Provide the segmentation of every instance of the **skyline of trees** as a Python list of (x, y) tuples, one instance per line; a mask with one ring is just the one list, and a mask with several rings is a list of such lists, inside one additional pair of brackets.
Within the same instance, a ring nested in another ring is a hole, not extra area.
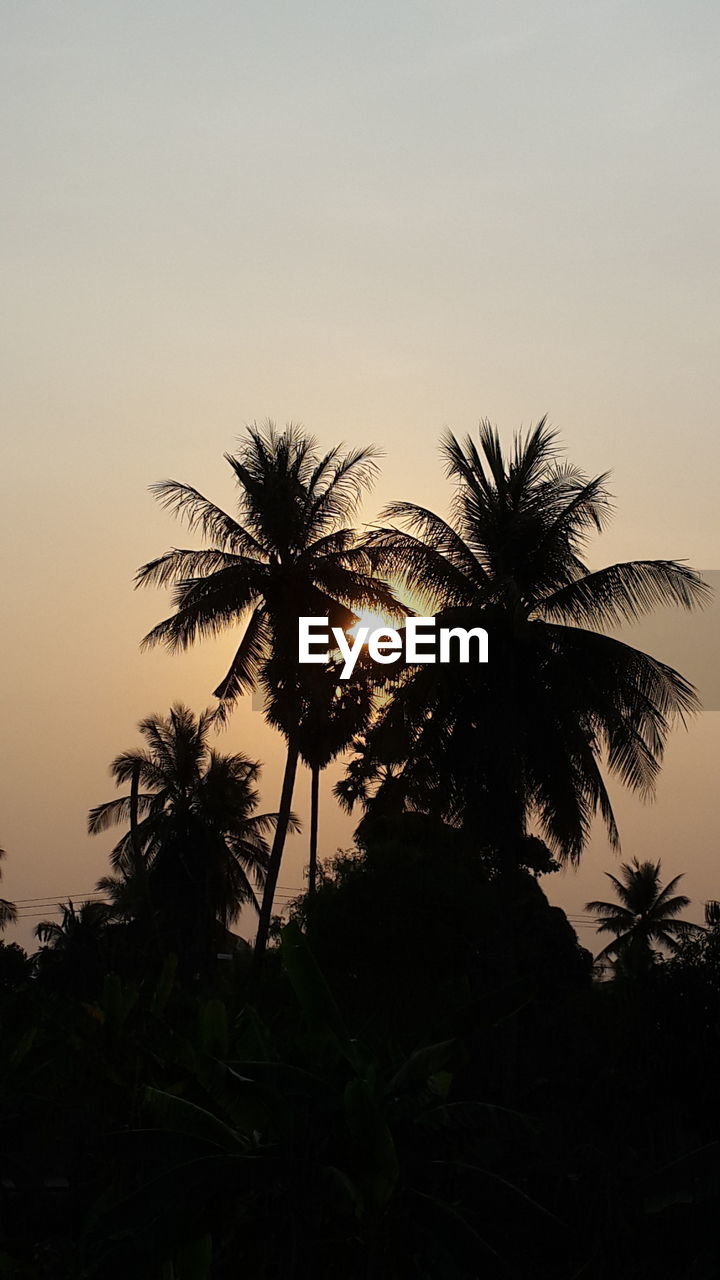
[[(663, 884), (660, 862), (627, 861), (612, 879), (618, 902), (591, 901), (600, 934), (614, 937), (596, 965), (563, 910), (550, 904), (540, 879), (580, 860), (596, 812), (618, 844), (603, 770), (648, 797), (673, 723), (696, 710), (694, 690), (678, 671), (603, 634), (603, 627), (668, 602), (690, 609), (706, 597), (699, 575), (672, 560), (633, 562), (589, 573), (583, 560), (586, 534), (601, 529), (609, 502), (604, 477), (588, 478), (559, 458), (555, 436), (541, 423), (506, 452), (487, 423), (477, 445), (446, 437), (445, 454), (456, 489), (450, 520), (402, 501), (387, 512), (403, 526), (361, 533), (348, 522), (377, 468), (374, 450), (320, 452), (299, 429), (252, 428), (230, 463), (239, 488), (240, 522), (185, 485), (165, 481), (155, 492), (213, 545), (169, 552), (139, 570), (139, 583), (171, 584), (175, 609), (148, 637), (176, 648), (238, 625), (237, 650), (212, 706), (197, 712), (180, 701), (139, 721), (139, 741), (109, 766), (119, 794), (89, 810), (89, 832), (118, 831), (108, 874), (88, 901), (69, 901), (36, 927), (37, 955), (0, 941), (0, 1274), (32, 1280), (229, 1280), (289, 1276), (352, 1280), (537, 1280), (694, 1279), (718, 1274), (716, 1210), (720, 1135), (715, 1098), (720, 1058), (720, 907), (707, 903), (705, 927), (687, 922), (680, 874)], [(489, 664), (388, 668), (364, 651), (349, 682), (340, 681), (335, 660), (301, 669), (297, 659), (297, 616), (321, 613), (349, 629), (363, 610), (409, 612), (423, 597), (443, 625), (482, 626), (494, 637)], [(260, 811), (260, 761), (242, 751), (223, 752), (217, 737), (242, 691), (262, 692), (267, 720), (286, 741), (286, 765), (277, 812)], [(311, 769), (308, 883), (284, 922), (271, 916), (274, 897), (300, 759)], [(320, 772), (351, 746), (335, 798), (361, 810), (352, 848), (318, 861)], [(255, 951), (229, 930), (244, 905), (260, 916)]]
[(366, 769), (365, 805), (388, 805), (388, 789), (369, 790), (378, 770), (387, 768), (393, 805), (435, 812), (476, 835), (501, 867), (512, 864), (533, 817), (560, 859), (579, 860), (595, 813), (601, 813), (612, 846), (620, 842), (599, 759), (630, 788), (651, 796), (670, 726), (698, 709), (693, 687), (674, 669), (602, 633), (612, 622), (634, 620), (662, 603), (691, 609), (707, 601), (708, 591), (697, 572), (673, 560), (633, 561), (590, 572), (582, 557), (590, 531), (601, 532), (611, 506), (604, 475), (591, 478), (561, 459), (557, 435), (543, 419), (504, 454), (497, 430), (482, 422), (479, 448), (448, 433), (442, 442), (448, 477), (455, 483), (450, 522), (406, 500), (391, 504), (383, 514), (405, 526), (377, 528), (362, 537), (346, 525), (377, 473), (376, 450), (319, 454), (314, 440), (295, 427), (248, 427), (238, 455), (226, 455), (238, 482), (240, 524), (190, 487), (168, 480), (152, 488), (163, 504), (217, 545), (200, 551), (173, 550), (139, 570), (139, 585), (175, 585), (173, 614), (152, 630), (143, 643), (166, 643), (171, 651), (243, 620), (246, 626), (229, 673), (215, 691), (223, 716), (243, 689), (263, 687), (268, 718), (286, 735), (287, 761), (256, 943), (259, 955), (265, 949), (300, 750), (302, 708), (312, 676), (297, 663), (297, 618), (302, 615), (328, 616), (331, 625), (350, 626), (362, 606), (397, 614), (399, 585), (448, 624), (483, 625), (495, 635), (494, 661), (481, 669), (455, 666), (373, 674), (388, 691), (376, 720), (363, 726), (363, 766), (351, 770), (355, 784)]
[[(695, 571), (672, 560), (628, 562), (590, 573), (582, 557), (589, 532), (601, 532), (611, 507), (605, 475), (591, 478), (563, 460), (556, 433), (542, 420), (504, 452), (497, 430), (481, 422), (478, 445), (447, 433), (441, 446), (454, 492), (448, 520), (405, 500), (389, 504), (382, 516), (396, 522), (361, 534), (348, 523), (378, 474), (376, 449), (319, 451), (313, 438), (292, 424), (281, 432), (271, 423), (248, 427), (237, 453), (226, 455), (238, 488), (238, 518), (229, 515), (190, 486), (170, 479), (151, 487), (159, 501), (211, 546), (171, 550), (138, 570), (136, 585), (173, 586), (174, 612), (148, 634), (142, 644), (164, 643), (174, 651), (238, 622), (244, 628), (229, 670), (216, 689), (217, 708), (202, 713), (200, 737), (226, 720), (237, 698), (248, 689), (262, 690), (266, 717), (286, 738), (286, 769), (267, 866), (255, 866), (256, 888), (263, 888), (257, 951), (266, 945), (299, 758), (310, 767), (309, 884), (315, 886), (320, 772), (334, 756), (355, 747), (335, 796), (348, 811), (359, 801), (366, 815), (416, 809), (440, 817), (463, 830), (471, 847), (501, 868), (517, 859), (526, 832), (537, 824), (550, 844), (550, 857), (578, 861), (596, 811), (603, 817), (612, 847), (619, 839), (600, 763), (646, 797), (652, 793), (670, 726), (698, 709), (694, 691), (672, 668), (602, 633), (602, 628), (670, 603), (688, 609), (705, 603), (709, 592)], [(295, 656), (298, 613), (323, 611), (333, 624), (348, 627), (370, 606), (396, 618), (412, 610), (402, 597), (451, 625), (483, 625), (493, 635), (493, 660), (488, 666), (383, 670), (365, 656), (352, 681), (341, 685), (333, 667), (300, 669)], [(119, 909), (133, 898), (130, 881), (147, 875), (148, 794), (140, 791), (138, 770), (149, 768), (149, 760), (125, 755), (121, 772), (131, 794), (92, 811), (89, 830), (100, 830), (111, 821), (129, 821), (129, 829), (113, 853), (116, 875), (101, 882)], [(225, 920), (255, 893), (238, 879), (224, 906), (209, 913)], [(141, 725), (159, 751), (161, 717), (151, 717)]]

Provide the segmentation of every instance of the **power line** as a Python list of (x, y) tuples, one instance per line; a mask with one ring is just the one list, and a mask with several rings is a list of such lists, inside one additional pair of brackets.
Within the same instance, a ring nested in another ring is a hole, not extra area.
[[(82, 892), (62, 893), (40, 897), (32, 897), (15, 900), (14, 904), (17, 908), (17, 920), (43, 919), (60, 913), (69, 900), (82, 904), (86, 902), (102, 904), (111, 902), (107, 891), (94, 889)], [(274, 896), (274, 903), (282, 910), (286, 909), (295, 899), (306, 892), (306, 887), (279, 885)], [(596, 929), (600, 918), (590, 913), (576, 911), (565, 913), (568, 920), (574, 928)]]
[(106, 890), (94, 890), (82, 893), (67, 893), (55, 895), (48, 895), (39, 898), (15, 899), (15, 905), (31, 906), (37, 904), (41, 905), (46, 902), (57, 903), (59, 899), (85, 899), (104, 894)]
[[(95, 889), (79, 892), (50, 894), (35, 898), (14, 899), (15, 905), (29, 907), (36, 904), (51, 903), (57, 903), (67, 899), (80, 900), (106, 895), (108, 891)], [(278, 885), (278, 893), (292, 895), (302, 893), (304, 889), (291, 886)]]
[[(107, 900), (107, 891), (103, 891), (50, 895), (44, 898), (30, 899), (15, 899), (13, 904), (23, 909), (31, 909), (35, 907), (42, 907), (46, 904), (51, 905), (64, 905), (68, 900), (81, 901), (93, 899)], [(582, 923), (592, 923), (601, 918), (588, 914), (564, 912), (568, 920)], [(305, 889), (301, 887), (291, 888), (278, 891), (274, 896), (277, 899), (291, 899), (304, 893)]]

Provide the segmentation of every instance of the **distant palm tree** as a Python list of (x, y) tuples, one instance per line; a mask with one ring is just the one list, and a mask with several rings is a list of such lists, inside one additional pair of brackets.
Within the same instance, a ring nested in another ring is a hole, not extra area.
[(434, 803), (437, 787), (437, 769), (428, 756), (412, 758), (407, 755), (406, 724), (390, 738), (386, 731), (392, 704), (391, 699), (386, 705), (379, 719), (351, 742), (353, 754), (346, 766), (345, 774), (335, 785), (334, 794), (340, 805), (349, 815), (358, 804), (367, 819), (381, 813), (398, 815), (407, 810), (427, 812), (436, 807), (441, 810), (443, 805)]
[(631, 863), (621, 864), (620, 878), (606, 872), (616, 891), (619, 902), (590, 901), (584, 910), (598, 914), (597, 933), (612, 933), (616, 938), (599, 953), (598, 958), (620, 958), (636, 967), (647, 967), (657, 957), (652, 943), (665, 947), (672, 952), (678, 951), (680, 942), (692, 935), (704, 933), (701, 927), (675, 918), (691, 903), (685, 895), (675, 895), (675, 889), (684, 875), (675, 876), (664, 888), (660, 883), (661, 863), (641, 862), (634, 858)]
[[(17, 909), (13, 903), (4, 899), (0, 899), (0, 931), (4, 930), (8, 925), (16, 922), (17, 918)], [(6, 853), (4, 849), (0, 848), (0, 861), (6, 857)], [(0, 871), (0, 878), (2, 878), (2, 871)]]
[(91, 809), (88, 825), (92, 835), (125, 822), (129, 827), (112, 851), (111, 862), (119, 877), (102, 881), (100, 887), (110, 892), (116, 910), (142, 909), (143, 891), (148, 891), (154, 911), (171, 918), (175, 935), (187, 931), (196, 947), (207, 950), (217, 921), (227, 929), (246, 903), (258, 909), (255, 890), (264, 884), (269, 849), (265, 837), (277, 822), (275, 814), (257, 814), (259, 765), (242, 754), (224, 755), (210, 746), (209, 735), (215, 716), (209, 709), (196, 716), (187, 708), (177, 703), (166, 717), (151, 715), (138, 725), (148, 747), (124, 752), (112, 763), (111, 771), (118, 785), (138, 780), (138, 790)]
[(300, 742), (300, 754), (311, 773), (311, 805), (309, 839), (308, 892), (313, 893), (316, 888), (319, 811), (319, 789), (321, 772), (339, 755), (350, 747), (357, 734), (367, 727), (373, 709), (373, 681), (367, 666), (356, 666), (353, 681), (339, 681), (340, 664), (331, 662), (327, 666), (315, 667), (309, 681), (306, 705), (301, 719)]
[(76, 951), (96, 946), (109, 919), (108, 906), (104, 903), (90, 900), (85, 902), (77, 909), (71, 899), (65, 904), (58, 904), (59, 920), (43, 920), (36, 926), (34, 932), (37, 939), (52, 950), (57, 952)]
[[(191, 529), (198, 529), (212, 545), (206, 550), (173, 550), (142, 567), (137, 576), (138, 584), (160, 586), (175, 584), (175, 612), (146, 635), (144, 644), (164, 643), (172, 650), (184, 649), (200, 637), (216, 634), (231, 625), (246, 624), (231, 666), (215, 692), (224, 716), (240, 694), (262, 686), (267, 699), (281, 699), (287, 756), (276, 827), (257, 932), (256, 951), (259, 957), (266, 946), (274, 897), (290, 816), (300, 745), (304, 671), (298, 664), (298, 618), (303, 615), (329, 617), (331, 626), (351, 626), (356, 606), (388, 611), (396, 603), (387, 585), (373, 577), (370, 559), (350, 525), (363, 494), (376, 478), (376, 451), (370, 447), (343, 454), (338, 446), (321, 455), (314, 440), (292, 425), (280, 432), (270, 423), (263, 427), (249, 427), (236, 455), (225, 455), (238, 486), (239, 519), (230, 516), (191, 487), (172, 480), (153, 486), (156, 496), (172, 513), (184, 516)], [(267, 661), (272, 657), (276, 672), (268, 686)]]
[(363, 771), (371, 782), (374, 765), (394, 766), (391, 785), (395, 798), (404, 785), (409, 807), (420, 806), (477, 833), (477, 838), (498, 852), (502, 864), (512, 865), (532, 817), (558, 857), (578, 861), (598, 809), (614, 847), (620, 842), (600, 763), (646, 797), (652, 793), (670, 724), (698, 707), (693, 687), (671, 667), (597, 630), (635, 619), (659, 605), (678, 605), (688, 609), (709, 599), (709, 590), (694, 570), (670, 560), (632, 561), (590, 572), (582, 557), (588, 533), (602, 529), (611, 506), (603, 475), (590, 479), (558, 458), (557, 436), (543, 420), (504, 455), (497, 431), (486, 422), (481, 425), (479, 449), (469, 437), (462, 443), (448, 433), (442, 447), (455, 492), (449, 521), (412, 502), (394, 502), (383, 514), (405, 526), (376, 529), (366, 541), (379, 573), (402, 582), (440, 626), (483, 627), (489, 632), (489, 663), (409, 666), (366, 739)]
[(65, 904), (58, 904), (59, 920), (43, 920), (35, 927), (35, 936), (44, 945), (34, 958), (35, 969), (41, 979), (46, 979), (77, 995), (89, 995), (112, 965), (109, 948), (110, 936), (108, 929), (114, 915), (107, 903), (94, 900), (84, 901), (78, 909), (71, 899)]

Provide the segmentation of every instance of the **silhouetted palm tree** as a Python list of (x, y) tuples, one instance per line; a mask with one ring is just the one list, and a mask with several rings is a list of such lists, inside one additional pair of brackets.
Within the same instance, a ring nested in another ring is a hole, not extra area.
[[(4, 930), (8, 925), (16, 922), (17, 918), (17, 909), (13, 903), (4, 899), (0, 899), (0, 931)], [(6, 851), (0, 847), (0, 861), (6, 857)], [(2, 872), (0, 869), (0, 878), (2, 878)]]
[(112, 909), (106, 903), (93, 900), (85, 901), (77, 908), (71, 899), (65, 904), (58, 904), (59, 920), (43, 920), (35, 927), (35, 935), (43, 946), (34, 959), (36, 972), (41, 980), (48, 979), (50, 983), (75, 994), (88, 996), (99, 984), (110, 960), (110, 936), (107, 930), (113, 919)]
[(526, 436), (517, 437), (511, 455), (504, 456), (497, 431), (485, 421), (480, 429), (480, 449), (469, 437), (462, 443), (449, 433), (442, 443), (448, 474), (456, 483), (450, 520), (404, 500), (391, 505), (383, 515), (406, 526), (377, 529), (367, 540), (379, 572), (401, 581), (444, 626), (483, 627), (489, 632), (489, 663), (411, 666), (366, 739), (367, 772), (371, 779), (373, 762), (395, 766), (392, 786), (396, 795), (402, 778), (410, 806), (417, 804), (476, 831), (511, 864), (532, 815), (557, 856), (577, 861), (585, 844), (593, 816), (599, 809), (614, 847), (619, 837), (600, 765), (602, 760), (629, 788), (651, 795), (671, 722), (698, 708), (693, 687), (671, 667), (595, 629), (634, 620), (659, 604), (691, 607), (708, 599), (709, 591), (695, 571), (674, 561), (633, 561), (590, 572), (581, 555), (589, 532), (602, 529), (611, 506), (603, 475), (592, 479), (558, 459), (557, 438), (543, 420)]
[(354, 754), (348, 762), (343, 776), (335, 785), (333, 792), (343, 810), (350, 815), (357, 804), (363, 809), (363, 817), (355, 831), (356, 839), (376, 817), (402, 814), (406, 810), (426, 811), (430, 787), (425, 788), (417, 770), (408, 768), (402, 759), (402, 750), (387, 751), (388, 745), (379, 734), (373, 734), (369, 729), (350, 743)]
[(652, 943), (667, 947), (672, 952), (678, 951), (681, 941), (691, 935), (705, 932), (700, 926), (676, 919), (679, 913), (690, 904), (690, 899), (684, 895), (675, 895), (675, 889), (684, 875), (675, 876), (664, 888), (660, 883), (661, 863), (633, 861), (621, 864), (620, 878), (606, 872), (616, 891), (619, 902), (590, 901), (584, 910), (598, 914), (597, 933), (612, 933), (616, 938), (599, 953), (598, 958), (622, 958), (635, 967), (647, 967), (656, 957)]
[[(172, 916), (176, 936), (189, 929), (195, 946), (207, 949), (217, 920), (225, 929), (234, 921), (245, 903), (258, 908), (254, 889), (263, 886), (269, 851), (265, 837), (275, 824), (276, 814), (257, 814), (259, 765), (240, 753), (225, 755), (210, 747), (209, 734), (215, 715), (208, 709), (196, 717), (187, 707), (175, 704), (167, 718), (152, 714), (138, 725), (148, 747), (123, 752), (110, 767), (118, 786), (136, 779), (142, 789), (93, 808), (89, 815), (89, 831), (94, 834), (118, 824), (131, 824), (111, 853), (111, 862), (120, 879), (102, 881), (99, 887), (111, 893), (116, 911), (142, 910), (143, 887), (148, 888), (154, 910)], [(138, 815), (135, 828), (132, 824), (133, 808)]]
[(372, 676), (366, 665), (357, 665), (351, 681), (341, 681), (339, 677), (340, 665), (332, 662), (324, 666), (314, 667), (308, 681), (307, 694), (300, 727), (300, 754), (311, 773), (311, 804), (309, 838), (308, 890), (312, 893), (316, 888), (319, 811), (319, 789), (321, 772), (339, 755), (350, 747), (356, 735), (368, 725), (373, 706), (373, 687)]
[[(259, 956), (265, 948), (290, 813), (299, 753), (305, 669), (298, 666), (298, 618), (303, 615), (329, 617), (331, 626), (349, 626), (354, 620), (353, 608), (392, 609), (394, 600), (387, 586), (372, 576), (370, 559), (348, 524), (377, 472), (376, 451), (369, 447), (343, 454), (338, 446), (321, 456), (314, 440), (292, 425), (280, 432), (271, 424), (249, 427), (237, 453), (226, 456), (238, 486), (239, 519), (231, 517), (192, 487), (170, 480), (153, 487), (163, 506), (182, 516), (213, 545), (204, 550), (172, 550), (139, 570), (138, 584), (161, 586), (175, 583), (175, 612), (147, 635), (144, 644), (164, 643), (175, 651), (237, 623), (246, 623), (241, 640), (228, 672), (216, 690), (224, 715), (240, 695), (261, 685), (267, 698), (281, 699), (287, 755), (278, 816), (258, 928), (256, 949)], [(266, 681), (267, 663), (272, 656), (276, 669), (270, 684)]]
[(84, 902), (77, 910), (71, 899), (65, 904), (58, 904), (59, 920), (43, 920), (36, 926), (34, 932), (37, 939), (52, 950), (58, 952), (74, 951), (74, 953), (96, 947), (109, 919), (109, 912), (106, 903), (91, 900)]

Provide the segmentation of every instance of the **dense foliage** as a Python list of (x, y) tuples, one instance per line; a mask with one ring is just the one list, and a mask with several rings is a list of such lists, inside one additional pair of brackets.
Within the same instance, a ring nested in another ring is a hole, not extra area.
[[(301, 900), (258, 980), (245, 951), (193, 981), (179, 979), (175, 955), (152, 961), (122, 941), (124, 926), (105, 922), (93, 939), (71, 929), (62, 947), (47, 945), (33, 965), (16, 946), (0, 947), (2, 1248), (0, 1274), (34, 1280), (126, 1277), (190, 1280), (313, 1275), (321, 1280), (499, 1278), (712, 1277), (716, 1272), (715, 1194), (720, 1145), (713, 1091), (720, 1062), (718, 945), (713, 931), (646, 973), (594, 984), (589, 964), (562, 912), (550, 906), (533, 874), (519, 869), (511, 897), (498, 894), (497, 879), (457, 845), (457, 833), (411, 814), (326, 868), (314, 896)], [(512, 979), (502, 970), (509, 936), (515, 953)]]

